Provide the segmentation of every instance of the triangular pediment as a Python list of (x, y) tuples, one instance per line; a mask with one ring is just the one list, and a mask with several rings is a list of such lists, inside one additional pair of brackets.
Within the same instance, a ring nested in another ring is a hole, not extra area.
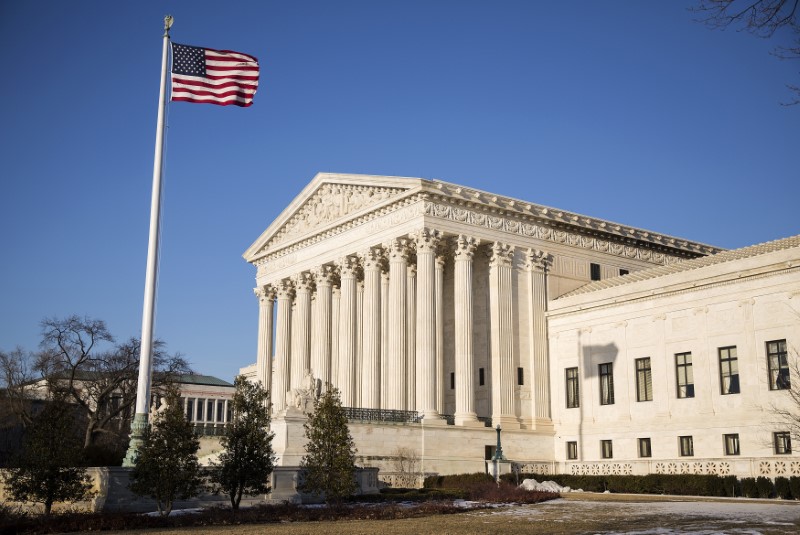
[(248, 249), (243, 256), (249, 262), (276, 248), (317, 233), (382, 205), (387, 204), (408, 193), (419, 190), (422, 180), (412, 178), (319, 173), (253, 244)]

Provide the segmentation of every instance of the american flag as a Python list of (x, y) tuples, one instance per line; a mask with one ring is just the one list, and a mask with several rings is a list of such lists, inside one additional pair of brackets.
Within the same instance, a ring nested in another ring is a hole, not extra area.
[(172, 87), (171, 100), (247, 107), (251, 105), (258, 86), (259, 68), (257, 60), (254, 56), (227, 50), (218, 50), (172, 43), (173, 60), (172, 65)]

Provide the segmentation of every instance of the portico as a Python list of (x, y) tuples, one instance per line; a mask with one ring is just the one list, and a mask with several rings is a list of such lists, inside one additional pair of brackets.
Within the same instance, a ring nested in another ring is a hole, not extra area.
[(317, 378), (340, 389), (343, 406), (418, 412), (424, 424), (446, 426), (448, 418), (457, 427), (481, 427), (488, 419), (506, 429), (552, 432), (546, 326), (547, 300), (589, 282), (594, 263), (608, 276), (716, 252), (714, 248), (434, 180), (320, 173), (247, 251), (243, 257), (257, 267), (255, 292), (259, 300), (258, 378), (269, 387), (276, 415), (286, 408), (285, 393), (300, 386), (306, 368)]

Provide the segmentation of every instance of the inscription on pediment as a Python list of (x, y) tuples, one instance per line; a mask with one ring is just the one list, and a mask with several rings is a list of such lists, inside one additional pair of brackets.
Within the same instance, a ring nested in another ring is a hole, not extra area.
[(401, 188), (397, 188), (351, 185), (345, 184), (323, 184), (313, 195), (289, 220), (266, 245), (264, 249), (274, 245), (305, 234), (315, 229), (337, 220), (347, 215), (379, 203), (385, 200), (400, 194), (405, 190)]

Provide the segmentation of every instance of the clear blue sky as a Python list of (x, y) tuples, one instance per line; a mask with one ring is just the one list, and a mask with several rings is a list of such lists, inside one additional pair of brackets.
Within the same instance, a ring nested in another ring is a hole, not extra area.
[(104, 319), (118, 339), (140, 335), (163, 19), (166, 12), (176, 17), (171, 37), (178, 43), (237, 50), (258, 56), (262, 71), (259, 90), (251, 109), (179, 103), (170, 104), (156, 333), (172, 350), (184, 353), (198, 371), (231, 380), (240, 367), (255, 361), (258, 304), (252, 293), (255, 271), (240, 256), (317, 172), (371, 173), (440, 179), (732, 249), (798, 233), (800, 107), (779, 106), (791, 96), (784, 84), (800, 84), (800, 65), (768, 55), (773, 46), (789, 43), (788, 37), (763, 40), (742, 32), (706, 30), (686, 9), (692, 2), (287, 1), (217, 2), (199, 1), (119, 2), (7, 0), (0, 2), (0, 62), (5, 67), (0, 93), (0, 349), (38, 348), (41, 318), (77, 314)]

